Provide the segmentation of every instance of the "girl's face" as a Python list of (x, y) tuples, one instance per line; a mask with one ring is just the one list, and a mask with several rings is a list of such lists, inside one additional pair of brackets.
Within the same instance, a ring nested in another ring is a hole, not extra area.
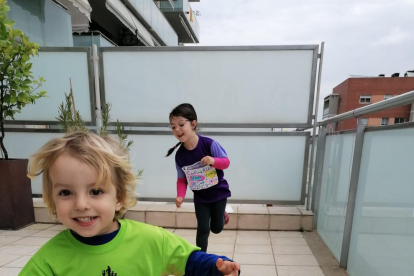
[(66, 153), (62, 153), (55, 161), (50, 170), (50, 177), (52, 181), (52, 186), (53, 198), (56, 208), (57, 216), (64, 225), (78, 234), (84, 237), (90, 237), (110, 233), (118, 229), (118, 222), (114, 221), (115, 211), (119, 211), (123, 205), (117, 199), (115, 186), (111, 184), (109, 185), (101, 184), (96, 187), (98, 176), (98, 171), (91, 166), (77, 159)]
[(196, 135), (195, 130), (197, 123), (195, 120), (191, 121), (183, 117), (179, 116), (175, 117), (172, 117), (170, 121), (170, 128), (172, 131), (174, 135), (179, 141), (183, 143), (189, 140), (195, 136)]

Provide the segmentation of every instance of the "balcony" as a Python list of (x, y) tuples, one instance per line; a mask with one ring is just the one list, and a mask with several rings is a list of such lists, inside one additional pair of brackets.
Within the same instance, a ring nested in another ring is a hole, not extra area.
[[(414, 271), (413, 255), (414, 233), (414, 221), (413, 217), (414, 205), (413, 197), (414, 193), (412, 163), (410, 159), (414, 153), (412, 143), (414, 135), (414, 122), (385, 126), (367, 127), (361, 116), (411, 103), (414, 99), (414, 91), (393, 98), (325, 119), (320, 123), (321, 129), (319, 133), (312, 201), (312, 209), (315, 215), (314, 225), (319, 235), (339, 262), (341, 267), (346, 268), (351, 276), (365, 276), (384, 275), (385, 270), (390, 275), (413, 275)], [(331, 125), (352, 118), (357, 118), (357, 128), (353, 130), (336, 132), (332, 130)], [(389, 260), (393, 263), (399, 265), (390, 265)]]
[[(140, 19), (151, 33), (158, 41), (161, 45), (166, 46), (178, 46), (178, 40), (176, 32), (170, 24), (169, 21), (160, 10), (153, 0), (130, 0), (124, 2), (129, 9), (136, 17)], [(167, 2), (169, 6), (170, 4)]]
[[(303, 271), (316, 276), (347, 275), (337, 267), (347, 268), (350, 276), (414, 275), (414, 235), (414, 191), (412, 166), (414, 122), (374, 127), (364, 127), (362, 116), (414, 102), (414, 91), (326, 119), (319, 123), (318, 139), (311, 143), (309, 132), (269, 132), (265, 130), (238, 132), (232, 130), (209, 132), (219, 137), (235, 162), (225, 175), (235, 183), (234, 194), (228, 203), (230, 222), (222, 233), (211, 237), (210, 252), (232, 257), (244, 267), (243, 275), (304, 275)], [(40, 131), (33, 131), (22, 128), (8, 131), (9, 154), (18, 158), (26, 158), (45, 141), (62, 135), (56, 128), (56, 112), (53, 107), (61, 103), (69, 77), (71, 77), (80, 113), (89, 126), (96, 126), (96, 118), (89, 48), (58, 49), (51, 48), (41, 50), (39, 56), (33, 58), (33, 73), (47, 78), (44, 89), (51, 92), (48, 101), (40, 102), (16, 116), (15, 125), (46, 125), (55, 127)], [(168, 228), (194, 244), (196, 223), (193, 204), (187, 202), (178, 210), (173, 203), (175, 192), (171, 182), (176, 176), (173, 160), (154, 153), (154, 148), (159, 148), (162, 154), (171, 145), (172, 134), (166, 131), (168, 123), (157, 122), (157, 116), (150, 123), (130, 122), (129, 138), (135, 141), (132, 155), (147, 157), (135, 159), (137, 168), (146, 168), (139, 186), (141, 201), (127, 212), (126, 218)], [(154, 55), (167, 52), (162, 47), (154, 48), (137, 47), (129, 49), (107, 48), (102, 49), (101, 81), (105, 75), (105, 91), (101, 95), (114, 104), (116, 97), (124, 99), (112, 111), (130, 118), (139, 111), (127, 107), (129, 101), (136, 105), (143, 96), (143, 90), (152, 98), (157, 90), (163, 92), (156, 99), (166, 98), (168, 94), (146, 78), (144, 73), (156, 75), (162, 67), (155, 63)], [(34, 199), (35, 224), (21, 231), (0, 231), (0, 261), (0, 273), (12, 271), (17, 273), (35, 250), (34, 245), (40, 246), (65, 227), (48, 218), (46, 208), (40, 199)], [(358, 129), (342, 132), (334, 132), (331, 124), (358, 117)], [(32, 192), (37, 197), (42, 194), (41, 177), (32, 182)], [(316, 156), (309, 154), (309, 147), (317, 145)], [(189, 77), (181, 72), (178, 84)], [(136, 73), (140, 64), (145, 70), (140, 71), (141, 80)], [(315, 160), (315, 167), (308, 170), (310, 164), (308, 160)], [(136, 62), (137, 53), (145, 53), (138, 58), (143, 62)], [(144, 106), (157, 101), (145, 100)], [(264, 80), (252, 77), (248, 82)], [(261, 100), (258, 107), (263, 108), (265, 101)], [(131, 94), (120, 94), (130, 88)], [(308, 179), (310, 192), (305, 192)], [(219, 118), (222, 127), (226, 118)], [(121, 78), (136, 81), (121, 82)], [(201, 82), (205, 76), (198, 73)], [(189, 88), (188, 96), (195, 92)], [(164, 80), (161, 84), (172, 85)], [(174, 52), (169, 58), (178, 56)], [(169, 66), (165, 60), (161, 65)]]
[(169, 1), (162, 1), (160, 7), (161, 10), (164, 14), (176, 32), (178, 36), (178, 43), (199, 43), (199, 25), (188, 0), (178, 0), (174, 2), (174, 8)]

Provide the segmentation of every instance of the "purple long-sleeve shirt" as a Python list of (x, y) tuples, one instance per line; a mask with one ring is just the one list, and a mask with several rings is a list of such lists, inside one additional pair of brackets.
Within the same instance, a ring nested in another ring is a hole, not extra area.
[[(182, 169), (183, 167), (192, 165), (200, 161), (203, 157), (208, 156), (220, 158), (227, 158), (227, 154), (226, 152), (217, 141), (205, 136), (197, 135), (200, 137), (196, 147), (192, 150), (188, 150), (183, 146), (180, 147), (177, 152), (175, 158), (178, 178), (185, 178), (186, 176)], [(213, 203), (222, 200), (231, 196), (231, 193), (226, 179), (224, 179), (224, 174), (223, 170), (216, 169), (219, 183), (207, 189), (193, 191), (194, 193), (194, 203)]]

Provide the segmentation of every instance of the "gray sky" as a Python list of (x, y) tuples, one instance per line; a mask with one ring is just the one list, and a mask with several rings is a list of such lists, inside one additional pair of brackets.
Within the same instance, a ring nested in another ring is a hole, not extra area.
[(201, 14), (197, 19), (200, 25), (200, 45), (207, 46), (234, 45), (280, 45), (303, 44), (319, 44), (325, 40), (325, 48), (320, 101), (319, 118), (321, 118), (321, 104), (323, 97), (331, 93), (333, 88), (345, 80), (351, 75), (357, 75), (376, 76), (382, 73), (387, 76), (398, 71), (402, 75), (408, 70), (414, 70), (414, 0), (301, 0), (201, 0), (201, 2), (191, 3), (193, 10), (198, 10)]

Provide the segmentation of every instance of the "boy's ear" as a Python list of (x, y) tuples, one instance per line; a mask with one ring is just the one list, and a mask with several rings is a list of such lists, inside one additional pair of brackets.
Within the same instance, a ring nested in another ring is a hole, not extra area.
[(124, 204), (120, 201), (117, 200), (116, 206), (115, 210), (118, 211), (122, 208)]

